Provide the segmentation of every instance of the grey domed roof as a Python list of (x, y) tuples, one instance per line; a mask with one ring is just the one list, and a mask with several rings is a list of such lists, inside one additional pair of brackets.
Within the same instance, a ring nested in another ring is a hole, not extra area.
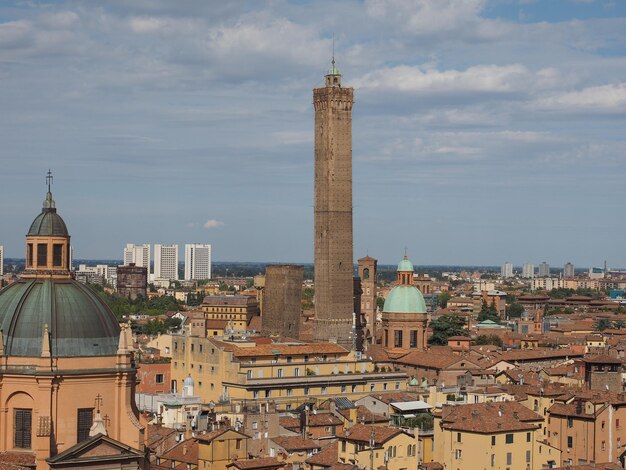
[(119, 323), (108, 307), (90, 288), (70, 279), (23, 279), (12, 284), (0, 291), (0, 328), (3, 332), (5, 356), (37, 357), (41, 355), (44, 326), (48, 325), (50, 337), (50, 352), (52, 356), (62, 357), (105, 356), (116, 355), (120, 332)]
[(34, 220), (31, 225), (27, 236), (57, 236), (68, 237), (69, 235), (66, 225), (62, 218), (57, 213), (54, 201), (50, 192), (49, 191), (43, 205), (42, 211)]

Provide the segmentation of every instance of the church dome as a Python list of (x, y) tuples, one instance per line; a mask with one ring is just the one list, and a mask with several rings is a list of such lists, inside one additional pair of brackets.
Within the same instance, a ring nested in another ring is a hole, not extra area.
[(61, 357), (106, 356), (116, 355), (120, 333), (119, 323), (106, 304), (89, 288), (71, 279), (48, 279), (37, 278), (19, 280), (0, 291), (0, 328), (3, 332), (4, 354), (10, 356), (41, 357), (44, 331), (47, 325), (50, 339), (49, 347), (51, 356)]
[(68, 237), (69, 235), (65, 222), (57, 212), (54, 201), (50, 192), (48, 192), (41, 212), (34, 220), (31, 225), (27, 236), (53, 236)]
[(415, 287), (411, 285), (401, 285), (393, 288), (388, 294), (383, 307), (383, 313), (426, 313), (427, 311), (425, 301), (421, 292)]
[(399, 263), (397, 268), (397, 272), (408, 271), (414, 272), (414, 268), (410, 260), (405, 256)]
[(405, 254), (404, 258), (400, 262), (397, 267), (398, 279), (398, 285), (389, 292), (385, 301), (383, 309), (383, 313), (426, 313), (427, 310), (424, 298), (420, 290), (413, 285), (413, 276), (414, 268), (412, 263)]

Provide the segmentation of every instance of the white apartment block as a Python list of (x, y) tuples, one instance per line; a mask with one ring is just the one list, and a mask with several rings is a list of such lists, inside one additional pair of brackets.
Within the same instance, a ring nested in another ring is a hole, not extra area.
[(178, 252), (179, 248), (177, 244), (154, 244), (154, 279), (178, 280)]
[(134, 264), (139, 267), (146, 267), (148, 270), (148, 275), (150, 272), (150, 264), (151, 260), (150, 251), (150, 244), (142, 244), (138, 245), (134, 244), (127, 244), (124, 250), (123, 263), (126, 266), (132, 264)]
[(522, 277), (525, 278), (534, 278), (534, 265), (531, 263), (525, 263), (522, 268)]
[(0, 245), (0, 275), (1, 277), (4, 273), (4, 249), (3, 245)]
[(545, 262), (540, 263), (538, 270), (538, 277), (549, 277), (550, 275), (550, 267), (548, 263), (544, 261)]
[(502, 265), (501, 270), (501, 277), (506, 278), (514, 277), (513, 276), (513, 264), (507, 261)]
[(211, 244), (185, 244), (185, 280), (196, 280), (211, 279)]

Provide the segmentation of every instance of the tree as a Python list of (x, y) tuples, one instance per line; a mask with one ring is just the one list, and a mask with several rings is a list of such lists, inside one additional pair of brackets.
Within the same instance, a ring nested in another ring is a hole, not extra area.
[(478, 316), (478, 321), (481, 322), (489, 320), (498, 323), (500, 319), (495, 307), (495, 299), (492, 303), (491, 306), (487, 306), (487, 302), (483, 299), (482, 303), (481, 310)]
[(612, 323), (609, 319), (605, 318), (599, 318), (596, 322), (595, 329), (598, 331), (602, 331), (608, 329), (612, 327)]
[(376, 302), (377, 308), (379, 308), (382, 312), (383, 306), (384, 308), (385, 299), (382, 297), (378, 296), (376, 300)]
[(465, 320), (461, 317), (454, 315), (443, 315), (430, 323), (433, 334), (429, 340), (430, 344), (437, 345), (446, 345), (449, 337), (456, 336), (469, 336), (469, 332), (465, 328)]
[(495, 345), (499, 347), (502, 347), (503, 343), (502, 339), (498, 336), (494, 334), (489, 334), (491, 335), (480, 335), (476, 338), (475, 343), (477, 345)]
[(514, 301), (509, 305), (508, 309), (508, 313), (509, 317), (514, 318), (521, 317), (521, 316), (525, 309), (522, 305), (515, 301)]
[(445, 309), (451, 297), (450, 293), (446, 291), (442, 291), (438, 296), (438, 303), (440, 308)]

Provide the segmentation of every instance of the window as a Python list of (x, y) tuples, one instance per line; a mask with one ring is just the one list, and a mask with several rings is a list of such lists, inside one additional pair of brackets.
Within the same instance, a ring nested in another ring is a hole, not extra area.
[(526, 463), (530, 463), (531, 461), (531, 452), (532, 451), (528, 450), (526, 452)]
[(283, 377), (283, 370), (284, 369), (280, 368), (278, 369), (277, 370), (277, 377), (279, 378)]
[(460, 449), (456, 449), (455, 452), (455, 459), (457, 460), (461, 460), (462, 458), (462, 450)]
[(410, 347), (413, 348), (417, 347), (418, 330), (411, 330), (410, 335)]
[(460, 442), (458, 443), (462, 442), (462, 435), (459, 431), (457, 434), (457, 442)]
[(32, 409), (15, 409), (14, 414), (14, 447), (19, 448), (30, 449), (31, 447), (32, 414)]
[(496, 445), (496, 436), (491, 436), (491, 445), (494, 446)]
[(491, 467), (495, 467), (495, 454), (491, 454)]
[(568, 436), (567, 439), (567, 446), (568, 448), (572, 448), (573, 446), (573, 438), (572, 436)]
[(84, 408), (78, 409), (77, 424), (77, 444), (89, 438), (89, 432), (91, 427), (93, 423), (93, 408)]
[(27, 246), (27, 267), (32, 267), (33, 259), (33, 245), (32, 243), (28, 243)]
[(155, 381), (158, 384), (163, 384), (164, 382), (164, 374), (156, 374)]
[(512, 453), (510, 452), (508, 452), (506, 457), (507, 465), (512, 465)]
[(287, 396), (292, 396), (293, 392), (294, 391), (290, 388), (289, 387), (286, 391)]
[(236, 448), (237, 450), (241, 449), (241, 445), (242, 439), (236, 439)]
[(300, 376), (300, 368), (294, 368), (294, 376), (296, 377)]
[(56, 267), (61, 267), (62, 265), (62, 258), (63, 245), (61, 244), (54, 244), (53, 247), (53, 266)]
[(394, 330), (394, 347), (402, 348), (402, 336), (403, 334), (402, 330)]
[(253, 391), (253, 398), (255, 399), (259, 397), (259, 392), (257, 391)]
[(47, 245), (45, 244), (37, 244), (37, 265), (41, 267), (42, 266), (47, 266)]
[(322, 386), (321, 389), (321, 394), (326, 394), (327, 392), (327, 388), (326, 386)]
[(346, 442), (347, 441), (343, 440), (341, 442), (341, 448), (342, 452), (346, 452)]
[(572, 417), (568, 417), (567, 420), (567, 426), (568, 428), (572, 428), (573, 426), (573, 419)]
[(526, 440), (527, 442), (531, 442), (531, 434), (529, 431), (526, 436)]
[(602, 441), (601, 445), (601, 449), (604, 450), (606, 449), (606, 445), (605, 441)]
[(505, 439), (506, 444), (510, 444), (514, 442), (514, 435), (512, 434), (506, 434)]

